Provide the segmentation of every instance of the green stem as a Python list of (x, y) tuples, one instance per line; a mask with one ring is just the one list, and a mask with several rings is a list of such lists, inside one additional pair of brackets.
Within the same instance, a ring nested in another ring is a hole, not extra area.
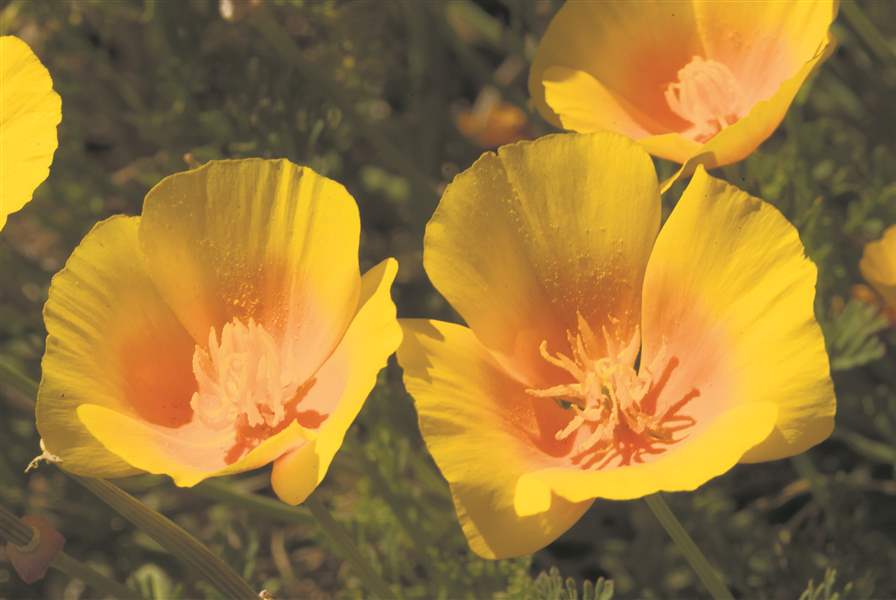
[(379, 575), (373, 569), (360, 553), (342, 526), (334, 519), (330, 513), (316, 497), (312, 495), (305, 501), (305, 505), (317, 521), (322, 530), (328, 537), (342, 557), (352, 563), (357, 573), (367, 587), (367, 591), (371, 597), (377, 597), (385, 600), (396, 596)]
[[(71, 578), (80, 580), (97, 592), (107, 597), (120, 598), (138, 598), (139, 594), (134, 590), (123, 585), (97, 571), (88, 565), (72, 557), (64, 552), (59, 552), (51, 561), (50, 566)], [(4, 539), (16, 546), (23, 547), (30, 543), (33, 533), (31, 528), (3, 506), (0, 506), (0, 539)]]
[(869, 19), (857, 2), (853, 1), (840, 2), (840, 12), (851, 27), (872, 52), (881, 60), (892, 63), (896, 58), (896, 52), (871, 19)]
[(235, 572), (224, 562), (185, 530), (166, 517), (151, 509), (135, 498), (108, 481), (71, 475), (76, 481), (93, 493), (127, 520), (146, 533), (190, 569), (200, 575), (221, 593), (225, 598), (240, 599), (257, 599), (257, 593)]
[(716, 600), (733, 600), (733, 596), (708, 560), (672, 512), (661, 495), (659, 493), (645, 497), (645, 501), (659, 522), (684, 556), (712, 597)]
[(313, 517), (304, 507), (297, 507), (289, 505), (277, 500), (237, 489), (232, 485), (211, 479), (189, 490), (209, 499), (245, 509), (265, 519), (298, 525), (308, 525), (315, 521)]

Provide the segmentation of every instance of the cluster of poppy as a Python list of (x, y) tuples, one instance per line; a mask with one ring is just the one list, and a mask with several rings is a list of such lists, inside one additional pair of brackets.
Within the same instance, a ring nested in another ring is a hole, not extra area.
[[(399, 265), (391, 258), (361, 275), (358, 260), (360, 222), (356, 202), (340, 184), (284, 160), (223, 160), (165, 178), (148, 192), (140, 217), (114, 216), (93, 227), (52, 282), (44, 314), (48, 334), (36, 412), (46, 456), (71, 472), (109, 479), (144, 472), (169, 475), (179, 486), (272, 464), (272, 489), (285, 503), (300, 504), (317, 487), (391, 354), (396, 352), (428, 448), (450, 486), (459, 520), (474, 552), (491, 559), (534, 552), (562, 534), (599, 498), (630, 499), (661, 491), (692, 490), (741, 462), (767, 461), (796, 454), (825, 439), (833, 428), (835, 401), (824, 340), (813, 313), (816, 273), (793, 226), (772, 206), (708, 174), (705, 169), (743, 159), (774, 131), (804, 81), (830, 51), (835, 3), (568, 3), (556, 14), (539, 47), (529, 81), (534, 104), (549, 121), (573, 131), (486, 152), (447, 187), (424, 235), (424, 269), (467, 325), (397, 317), (389, 292)], [(21, 39), (0, 38), (3, 77), (0, 140), (0, 222), (24, 205), (49, 171), (61, 113), (48, 73)], [(864, 256), (861, 270), (887, 300), (896, 304), (896, 228)], [(661, 229), (660, 186), (649, 153), (681, 163), (690, 183)]]

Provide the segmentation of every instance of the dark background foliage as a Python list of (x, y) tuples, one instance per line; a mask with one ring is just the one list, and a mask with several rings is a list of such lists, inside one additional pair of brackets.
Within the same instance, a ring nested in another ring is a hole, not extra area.
[[(344, 183), (359, 202), (363, 220), (362, 269), (394, 255), (402, 263), (395, 295), (401, 315), (456, 318), (430, 285), (421, 267), (422, 230), (443, 186), (483, 151), (474, 134), (463, 135), (457, 122), (474, 103), (480, 111), (495, 97), (517, 107), (525, 124), (487, 130), (496, 136), (535, 136), (551, 129), (528, 108), (525, 80), (535, 44), (559, 2), (518, 0), (345, 2), (177, 0), (0, 1), (2, 31), (26, 38), (45, 63), (64, 102), (59, 146), (49, 179), (23, 211), (11, 217), (0, 238), (0, 358), (37, 379), (45, 334), (40, 314), (51, 276), (94, 223), (116, 213), (139, 214), (143, 196), (161, 177), (208, 159), (251, 156), (286, 157)], [(896, 220), (896, 4), (883, 2), (843, 3), (836, 26), (839, 47), (796, 101), (778, 132), (748, 160), (716, 173), (779, 207), (795, 223), (820, 272), (816, 311), (828, 340), (839, 403), (838, 426), (832, 438), (803, 456), (770, 464), (740, 466), (691, 494), (668, 495), (669, 503), (739, 597), (748, 598), (896, 598), (896, 375), (892, 359), (896, 338), (863, 289), (857, 266), (863, 246)], [(568, 534), (532, 558), (487, 562), (470, 554), (454, 517), (447, 490), (418, 436), (413, 408), (393, 363), (373, 393), (319, 492), (389, 582), (399, 582), (408, 598), (570, 598), (560, 575), (536, 577), (554, 566), (581, 590), (584, 579), (612, 578), (617, 598), (696, 597), (705, 592), (643, 503), (599, 501)], [(266, 471), (180, 491), (163, 478), (137, 477), (121, 485), (193, 532), (252, 582), (282, 598), (360, 597), (365, 593), (348, 564), (344, 566), (302, 510), (287, 517), (233, 500), (233, 489), (270, 496)], [(130, 578), (151, 598), (215, 596), (180, 564), (51, 465), (24, 476), (23, 467), (39, 452), (28, 385), (0, 382), (0, 503), (17, 513), (47, 514), (67, 538), (66, 551), (123, 582)], [(83, 585), (54, 572), (35, 586), (22, 585), (6, 561), (0, 560), (0, 598), (91, 598)], [(668, 211), (681, 190), (680, 184), (663, 198)], [(673, 165), (659, 162), (660, 176), (671, 174)]]

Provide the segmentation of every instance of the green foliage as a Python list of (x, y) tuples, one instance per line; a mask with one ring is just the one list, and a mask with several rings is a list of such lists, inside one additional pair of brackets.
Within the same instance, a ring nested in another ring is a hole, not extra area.
[(581, 583), (581, 593), (577, 581), (571, 577), (563, 578), (556, 567), (552, 567), (549, 571), (540, 573), (536, 578), (526, 575), (512, 581), (506, 593), (495, 595), (495, 600), (611, 600), (614, 595), (613, 583), (600, 577), (596, 581), (586, 580)]
[(883, 342), (878, 335), (889, 327), (888, 319), (875, 307), (859, 300), (851, 300), (838, 316), (829, 322), (825, 332), (832, 370), (845, 370), (865, 365), (883, 357), (887, 350)]
[(840, 591), (835, 591), (836, 575), (836, 570), (830, 568), (826, 570), (823, 580), (816, 586), (812, 580), (810, 580), (805, 591), (800, 595), (799, 600), (847, 600), (850, 596), (852, 589), (852, 583), (848, 583), (843, 586)]

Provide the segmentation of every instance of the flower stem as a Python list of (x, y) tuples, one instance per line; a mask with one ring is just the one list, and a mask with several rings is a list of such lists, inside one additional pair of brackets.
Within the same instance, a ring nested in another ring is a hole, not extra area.
[(672, 512), (661, 495), (659, 493), (645, 497), (645, 501), (659, 522), (684, 556), (712, 597), (716, 600), (733, 600), (733, 596), (705, 556)]
[(246, 582), (223, 561), (186, 531), (166, 517), (151, 509), (141, 502), (115, 485), (105, 480), (70, 475), (80, 484), (93, 493), (122, 516), (151, 537), (174, 556), (184, 563), (188, 568), (201, 576), (220, 592), (225, 598), (254, 600), (259, 596)]
[(310, 511), (317, 521), (323, 531), (328, 537), (342, 557), (352, 563), (357, 573), (367, 587), (367, 591), (371, 597), (386, 599), (397, 597), (394, 593), (390, 591), (389, 587), (362, 556), (342, 526), (334, 519), (330, 513), (316, 497), (312, 495), (303, 503)]
[[(139, 598), (138, 592), (121, 584), (97, 571), (88, 565), (61, 551), (51, 561), (50, 566), (70, 577), (82, 581), (103, 597), (124, 598)], [(0, 540), (5, 540), (14, 545), (21, 547), (26, 546), (31, 542), (33, 530), (12, 513), (4, 507), (0, 505)]]

